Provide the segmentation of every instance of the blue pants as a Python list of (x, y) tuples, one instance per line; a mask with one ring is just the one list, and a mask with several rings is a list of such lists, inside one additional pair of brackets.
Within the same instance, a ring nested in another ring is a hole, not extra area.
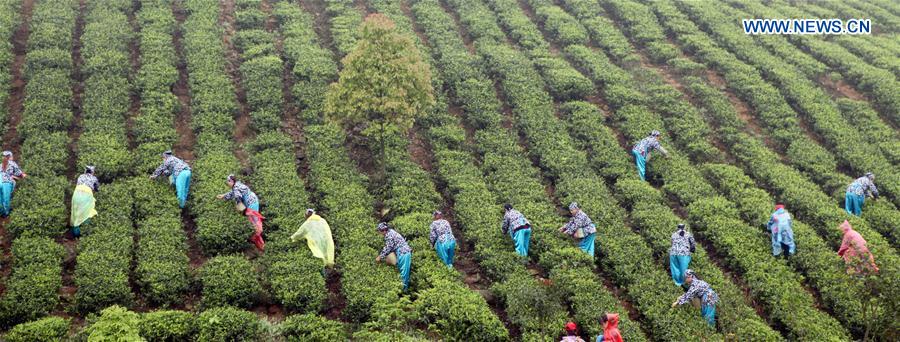
[(586, 236), (580, 240), (579, 245), (580, 249), (584, 251), (593, 258), (594, 256), (594, 249), (595, 251), (594, 245), (596, 233), (592, 233)]
[(639, 153), (639, 152), (633, 150), (632, 153), (635, 158), (635, 163), (641, 180), (645, 182), (646, 166), (646, 158)]
[(604, 336), (605, 335), (601, 334), (597, 336), (596, 341), (597, 342), (604, 342)]
[(715, 315), (716, 311), (715, 309), (715, 305), (702, 305), (701, 308), (701, 313), (703, 317), (706, 321), (711, 327), (715, 328)]
[(176, 189), (176, 195), (179, 201), (179, 207), (184, 209), (189, 192), (191, 179), (192, 175), (191, 170), (182, 170), (178, 175), (176, 179), (174, 179), (174, 185)]
[(397, 267), (400, 274), (401, 279), (403, 283), (403, 289), (405, 292), (408, 288), (410, 278), (411, 264), (411, 253), (406, 253), (397, 256)]
[(11, 198), (15, 187), (14, 183), (8, 182), (3, 182), (0, 186), (0, 214), (4, 217), (8, 216), (11, 211)]
[(845, 209), (848, 213), (853, 215), (860, 216), (861, 214), (861, 209), (864, 205), (865, 197), (864, 195), (857, 195), (851, 192), (847, 192), (845, 196)]
[(684, 277), (685, 273), (689, 266), (691, 259), (691, 255), (670, 255), (669, 262), (670, 260), (670, 268), (671, 276), (673, 280), (677, 286), (681, 286), (684, 282)]
[(73, 236), (76, 237), (80, 237), (81, 235), (81, 233), (80, 226), (85, 225), (90, 223), (90, 219), (86, 219), (81, 225), (72, 227)]
[(456, 240), (451, 240), (446, 242), (436, 242), (435, 247), (436, 252), (438, 256), (449, 268), (453, 268), (453, 262), (455, 253), (456, 245)]
[(530, 238), (532, 233), (532, 229), (521, 229), (512, 234), (515, 245), (516, 253), (519, 255), (527, 257), (530, 246)]

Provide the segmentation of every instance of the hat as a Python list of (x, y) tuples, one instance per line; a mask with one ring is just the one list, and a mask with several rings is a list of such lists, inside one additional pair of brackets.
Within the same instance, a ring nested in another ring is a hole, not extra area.
[(864, 175), (869, 178), (874, 178), (874, 174), (872, 172), (868, 172)]
[(774, 208), (776, 211), (780, 209), (784, 209), (786, 207), (782, 204), (776, 204)]
[(514, 207), (509, 203), (507, 203), (503, 205), (504, 210), (506, 210), (507, 211), (512, 209)]
[(568, 331), (573, 331), (577, 330), (577, 326), (576, 323), (572, 322), (567, 322), (565, 326), (565, 329)]
[(315, 214), (315, 210), (311, 208), (307, 208), (306, 210), (306, 214), (309, 215)]
[(677, 226), (678, 229), (680, 230), (684, 230), (685, 228), (685, 224), (683, 223), (679, 223)]
[(377, 225), (376, 229), (381, 232), (382, 231), (386, 231), (390, 228), (388, 224), (385, 222), (381, 222)]
[(433, 213), (434, 216), (442, 215), (442, 212), (439, 210), (435, 210)]
[(690, 276), (693, 278), (699, 278), (695, 275), (697, 274), (691, 269), (687, 269), (685, 272), (685, 277)]
[(167, 150), (162, 153), (163, 156), (170, 156), (174, 153), (170, 150)]
[(230, 174), (226, 177), (226, 181), (236, 181), (236, 179), (234, 175), (235, 174)]
[(846, 220), (839, 226), (842, 230), (842, 231), (846, 232), (853, 229), (852, 228), (852, 227), (848, 220)]
[(653, 130), (650, 134), (650, 136), (655, 136), (653, 137), (659, 136), (662, 134), (657, 130)]
[(88, 173), (93, 174), (95, 170), (95, 166), (89, 165), (85, 167), (85, 173)]
[(13, 155), (13, 153), (11, 151), (7, 150), (5, 151), (3, 151), (2, 154), (4, 157), (12, 157)]
[(571, 202), (568, 207), (569, 210), (572, 210), (579, 209), (579, 206), (577, 202)]

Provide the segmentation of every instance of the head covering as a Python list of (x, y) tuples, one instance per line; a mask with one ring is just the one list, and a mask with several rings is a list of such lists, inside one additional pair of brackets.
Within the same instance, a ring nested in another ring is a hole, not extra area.
[(653, 130), (650, 134), (650, 136), (657, 137), (661, 135), (661, 133), (657, 130)]
[(685, 272), (685, 277), (689, 276), (693, 277), (691, 278), (699, 279), (699, 277), (697, 277), (695, 272), (691, 269), (687, 269)]
[(381, 222), (377, 225), (376, 229), (379, 231), (386, 231), (389, 229), (389, 225), (385, 222)]
[(864, 175), (867, 177), (871, 179), (874, 179), (874, 174), (872, 172), (868, 172)]
[(440, 210), (436, 210), (433, 212), (433, 216), (436, 216), (441, 215), (442, 217), (442, 212)]
[(505, 203), (503, 207), (505, 211), (508, 211), (512, 209), (514, 207), (509, 203)]
[(786, 207), (782, 204), (776, 204), (774, 208), (776, 211), (780, 209), (784, 209)]
[(234, 175), (235, 174), (230, 174), (226, 177), (226, 181), (236, 181), (236, 179)]
[(579, 206), (577, 202), (571, 202), (568, 207), (569, 210), (572, 210), (579, 209)]
[(685, 224), (683, 223), (679, 223), (677, 226), (678, 230), (684, 230), (685, 228)]
[(162, 155), (164, 157), (173, 155), (173, 152), (171, 150), (167, 150), (163, 152)]
[(6, 150), (2, 152), (2, 156), (7, 157), (12, 157), (13, 155), (12, 151)]
[(572, 322), (567, 322), (565, 326), (565, 329), (568, 331), (573, 331), (577, 330), (577, 326), (576, 323)]
[(315, 210), (311, 208), (307, 208), (306, 210), (306, 214), (309, 215), (315, 214)]
[(95, 166), (89, 165), (85, 167), (85, 173), (93, 174), (95, 170)]
[(840, 227), (842, 231), (846, 233), (847, 232), (851, 230), (853, 230), (848, 220), (846, 220), (838, 227)]

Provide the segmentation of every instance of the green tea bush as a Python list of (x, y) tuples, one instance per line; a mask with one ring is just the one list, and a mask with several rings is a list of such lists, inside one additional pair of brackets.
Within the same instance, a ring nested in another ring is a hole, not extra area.
[(59, 301), (58, 292), (62, 284), (62, 259), (64, 254), (63, 247), (46, 237), (20, 237), (13, 241), (11, 250), (13, 256), (12, 271), (6, 282), (6, 289), (4, 295), (0, 301), (0, 321), (5, 328), (20, 323), (36, 319), (48, 314), (55, 308)]
[(212, 308), (224, 306), (232, 306), (248, 308), (257, 301), (262, 292), (260, 285), (256, 277), (253, 267), (247, 259), (239, 255), (233, 256), (219, 256), (209, 259), (201, 270), (200, 275), (203, 295), (201, 303), (204, 308)]
[(146, 341), (140, 334), (139, 326), (141, 319), (139, 314), (129, 311), (121, 306), (111, 306), (101, 311), (98, 319), (85, 329), (88, 341)]
[(347, 330), (341, 322), (329, 320), (313, 314), (290, 315), (279, 326), (281, 334), (288, 342), (303, 342), (307, 341), (316, 342), (323, 342), (344, 340), (348, 340)]
[(61, 342), (65, 338), (69, 328), (69, 320), (58, 317), (47, 317), (40, 320), (19, 324), (14, 327), (7, 333), (3, 337), (5, 341), (12, 342)]
[(185, 342), (194, 340), (196, 333), (196, 329), (195, 316), (190, 312), (170, 310), (161, 310), (143, 314), (138, 325), (141, 337), (151, 341), (166, 341), (177, 342), (181, 341)]
[(254, 313), (230, 307), (221, 307), (207, 310), (200, 313), (197, 319), (198, 334), (196, 340), (205, 342), (220, 341), (256, 341), (260, 334), (262, 325), (257, 317)]
[[(159, 182), (141, 184), (135, 187), (135, 216), (137, 228), (137, 243), (135, 253), (137, 264), (135, 269), (136, 283), (142, 287), (142, 293), (150, 302), (163, 305), (173, 305), (182, 302), (182, 296), (187, 290), (190, 282), (189, 273), (186, 237), (181, 225), (181, 218), (177, 209), (177, 202), (170, 187)], [(139, 180), (144, 183), (148, 181)]]

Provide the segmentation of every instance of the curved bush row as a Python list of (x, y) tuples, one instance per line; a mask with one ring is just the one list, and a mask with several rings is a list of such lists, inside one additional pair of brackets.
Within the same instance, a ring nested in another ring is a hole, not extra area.
[(900, 61), (898, 61), (895, 54), (887, 49), (881, 47), (865, 40), (847, 39), (851, 37), (840, 36), (833, 40), (855, 54), (861, 57), (868, 63), (873, 66), (892, 72), (895, 76), (900, 77)]
[(17, 128), (18, 137), (22, 140), (17, 158), (22, 168), (31, 177), (17, 183), (12, 205), (14, 209), (6, 228), (16, 236), (28, 231), (33, 234), (54, 238), (65, 231), (68, 221), (68, 213), (65, 205), (69, 185), (65, 178), (67, 167), (69, 137), (67, 132), (73, 121), (72, 104), (73, 96), (71, 75), (73, 71), (72, 51), (76, 14), (76, 0), (51, 0), (36, 3), (33, 9), (26, 58), (23, 75), (27, 82), (25, 90), (24, 112)]
[(13, 257), (11, 274), (6, 280), (5, 292), (0, 300), (0, 323), (5, 328), (20, 323), (47, 315), (56, 308), (59, 301), (58, 292), (62, 283), (62, 263), (65, 252), (62, 247), (51, 239), (46, 237), (20, 237), (13, 241), (11, 249)]
[(881, 30), (893, 33), (900, 33), (900, 15), (892, 13), (873, 3), (855, 0), (845, 1), (847, 2), (833, 3), (824, 2), (819, 5), (834, 10), (842, 14), (840, 18), (872, 18), (874, 22), (876, 19)]
[(355, 6), (355, 2), (348, 0), (324, 0), (326, 7), (326, 13), (329, 19), (330, 31), (336, 48), (338, 52), (342, 57), (352, 51), (356, 44), (356, 40), (358, 33), (358, 29), (361, 25), (363, 20), (363, 15)]
[(209, 255), (239, 252), (250, 246), (247, 240), (252, 232), (246, 219), (235, 214), (233, 204), (219, 200), (214, 197), (226, 191), (225, 178), (228, 174), (237, 174), (238, 162), (232, 151), (232, 136), (234, 128), (233, 114), (237, 112), (237, 102), (233, 85), (225, 70), (225, 49), (217, 22), (220, 9), (218, 4), (210, 2), (184, 2), (190, 14), (183, 25), (185, 54), (190, 75), (191, 105), (192, 112), (191, 123), (197, 136), (197, 144), (194, 148), (197, 159), (192, 163), (191, 212), (197, 224), (196, 238), (204, 254)]
[[(615, 28), (615, 24), (605, 16), (605, 10), (601, 7), (597, 1), (587, 0), (563, 0), (559, 3), (571, 13), (584, 26), (593, 42), (616, 59), (624, 59), (629, 57), (634, 58), (634, 50), (628, 40), (619, 30)], [(603, 41), (595, 39), (593, 37), (604, 37)]]
[(262, 320), (252, 312), (230, 307), (215, 308), (196, 313), (183, 311), (165, 310), (142, 313), (135, 313), (118, 306), (113, 306), (103, 310), (99, 315), (90, 317), (87, 321), (87, 325), (79, 330), (74, 336), (69, 336), (70, 321), (59, 317), (50, 317), (18, 325), (3, 336), (4, 340), (12, 342), (42, 341), (85, 340), (172, 341), (259, 341), (276, 339), (290, 341), (326, 341), (347, 339), (346, 328), (339, 322), (331, 321), (315, 315), (294, 315), (286, 317), (284, 321), (275, 324)]
[[(309, 14), (304, 12), (294, 3), (284, 1), (275, 4), (274, 13), (279, 23), (279, 30), (283, 40), (283, 56), (288, 63), (293, 66), (294, 85), (292, 91), (298, 106), (301, 110), (305, 109), (301, 115), (312, 113), (316, 114), (323, 110), (325, 94), (330, 83), (336, 79), (338, 66), (331, 51), (320, 46), (319, 40), (313, 28), (313, 17)], [(314, 120), (318, 118), (305, 117), (304, 120)]]
[(133, 302), (133, 296), (129, 282), (133, 249), (133, 224), (134, 188), (138, 179), (133, 182), (119, 181), (102, 186), (101, 191), (96, 194), (98, 215), (91, 219), (90, 223), (81, 228), (83, 236), (79, 241), (77, 262), (75, 270), (75, 283), (78, 289), (75, 298), (76, 309), (81, 313), (96, 312), (110, 305), (117, 304), (129, 307)]
[(173, 42), (176, 24), (170, 1), (166, 0), (143, 1), (139, 10), (135, 15), (140, 27), (138, 41), (140, 48), (140, 68), (134, 76), (133, 84), (141, 99), (140, 114), (134, 118), (132, 132), (136, 149), (135, 164), (138, 174), (149, 174), (160, 164), (160, 153), (171, 148), (177, 140), (177, 133), (173, 124), (176, 111), (179, 105), (176, 97), (171, 91), (178, 79), (177, 63), (178, 59)]
[[(841, 162), (859, 175), (869, 171), (880, 175), (878, 184), (888, 196), (894, 197), (896, 203), (900, 203), (900, 199), (897, 195), (900, 191), (900, 178), (891, 164), (887, 162), (876, 147), (867, 143), (856, 130), (848, 129), (849, 124), (841, 115), (838, 107), (827, 93), (787, 65), (780, 59), (747, 47), (752, 41), (745, 35), (728, 33), (725, 14), (717, 13), (711, 7), (689, 6), (685, 10), (697, 22), (714, 36), (731, 51), (756, 66), (761, 73), (779, 87), (787, 100), (791, 102), (798, 113), (804, 114), (811, 122), (812, 128), (824, 138)], [(736, 13), (744, 18), (744, 14)], [(842, 185), (835, 189), (843, 189)]]
[(126, 15), (131, 11), (132, 1), (124, 0), (115, 0), (88, 4), (84, 13), (85, 26), (81, 39), (82, 43), (81, 53), (84, 63), (81, 69), (84, 79), (83, 111), (81, 125), (84, 129), (77, 142), (78, 160), (76, 172), (80, 171), (84, 165), (97, 165), (97, 176), (101, 181), (109, 182), (116, 178), (134, 174), (134, 156), (128, 149), (125, 121), (130, 104), (131, 84), (128, 77), (131, 71), (128, 42), (132, 40), (133, 32)]
[(872, 109), (868, 102), (851, 100), (846, 98), (836, 100), (838, 105), (844, 118), (867, 139), (868, 143), (876, 145), (892, 165), (896, 165), (900, 164), (900, 132), (894, 129), (879, 118), (878, 114)]
[[(826, 237), (832, 248), (835, 248), (840, 240), (840, 232), (834, 228), (839, 221), (848, 216), (841, 209), (830, 206), (830, 200), (823, 194), (816, 195), (816, 191), (812, 190), (814, 186), (795, 170), (779, 163), (773, 153), (765, 149), (761, 142), (743, 133), (746, 129), (746, 124), (740, 119), (724, 94), (694, 77), (685, 77), (688, 90), (705, 105), (707, 115), (716, 123), (718, 133), (736, 158), (745, 166), (746, 170), (771, 188), (780, 195), (780, 202), (788, 204), (794, 213), (798, 212), (815, 221), (814, 226), (821, 236)], [(835, 279), (844, 278), (836, 275), (829, 275), (827, 261), (819, 260), (818, 267), (798, 265), (801, 269), (807, 269), (807, 276), (824, 288), (820, 289), (826, 297), (831, 296), (830, 301), (840, 301), (840, 295), (828, 295), (830, 286), (825, 285)], [(853, 217), (854, 227), (868, 231), (867, 239), (871, 234), (864, 222)], [(677, 17), (663, 16), (668, 24), (685, 23)], [(745, 220), (752, 225), (761, 224), (745, 216)], [(690, 32), (690, 26), (685, 26), (676, 32)], [(891, 262), (893, 258), (888, 250), (887, 255), (882, 255)], [(659, 8), (656, 13), (675, 13)], [(887, 273), (889, 278), (894, 270), (888, 270)], [(814, 247), (815, 242), (807, 242)], [(740, 207), (742, 202), (738, 201)]]

